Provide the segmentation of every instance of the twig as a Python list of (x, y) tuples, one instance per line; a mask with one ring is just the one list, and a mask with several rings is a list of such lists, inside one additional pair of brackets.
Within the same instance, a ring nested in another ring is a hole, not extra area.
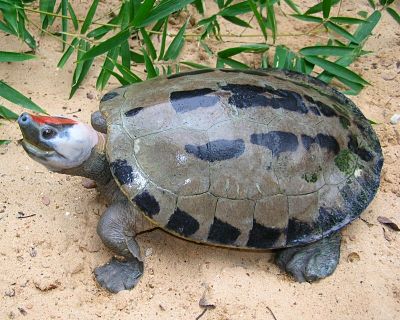
[(29, 218), (35, 216), (37, 215), (35, 214), (30, 214), (32, 215), (23, 216), (19, 216), (16, 218), (21, 219)]
[(274, 320), (278, 320), (277, 319), (270, 307), (266, 306), (268, 307), (266, 307), (271, 314), (274, 319)]
[(195, 319), (195, 320), (199, 320), (206, 312), (206, 311), (209, 309), (205, 308), (200, 315), (198, 315)]

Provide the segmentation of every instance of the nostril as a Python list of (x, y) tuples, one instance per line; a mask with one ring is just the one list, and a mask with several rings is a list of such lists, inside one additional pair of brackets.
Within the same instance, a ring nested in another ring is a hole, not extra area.
[(26, 122), (28, 120), (26, 116), (27, 115), (23, 115), (21, 118), (21, 122)]
[(25, 125), (29, 123), (30, 118), (28, 114), (26, 113), (22, 113), (24, 114), (21, 114), (18, 120), (18, 123), (22, 125), (22, 124), (26, 124)]

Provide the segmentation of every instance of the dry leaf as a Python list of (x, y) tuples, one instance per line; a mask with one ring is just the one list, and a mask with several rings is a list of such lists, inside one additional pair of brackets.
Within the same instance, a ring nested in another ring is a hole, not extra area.
[(379, 216), (377, 219), (380, 223), (395, 231), (400, 231), (400, 229), (398, 225), (388, 218), (387, 217)]
[(347, 261), (350, 262), (356, 262), (360, 261), (360, 257), (358, 253), (354, 252), (353, 252), (349, 254), (347, 258)]

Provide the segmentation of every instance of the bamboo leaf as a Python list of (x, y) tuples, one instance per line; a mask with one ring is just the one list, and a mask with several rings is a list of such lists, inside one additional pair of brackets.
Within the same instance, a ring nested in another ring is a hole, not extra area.
[(322, 23), (323, 21), (323, 19), (319, 17), (309, 15), (305, 15), (293, 14), (291, 16), (303, 21), (310, 22)]
[(8, 140), (0, 140), (0, 145), (6, 145), (10, 143), (12, 141)]
[(256, 18), (262, 32), (264, 37), (265, 41), (267, 41), (268, 35), (267, 36), (266, 26), (262, 17), (260, 13), (258, 12), (257, 7), (255, 4), (253, 0), (248, 0), (248, 3), (253, 13)]
[(131, 57), (131, 61), (132, 61), (136, 63), (144, 63), (144, 59), (143, 55), (133, 51), (130, 51)]
[(177, 58), (183, 47), (185, 41), (184, 36), (184, 32), (185, 32), (188, 21), (188, 19), (183, 26), (181, 28), (169, 46), (163, 58), (163, 60), (167, 61), (169, 60), (173, 60)]
[(187, 66), (197, 69), (210, 69), (210, 67), (205, 65), (200, 64), (189, 61), (181, 61), (180, 63)]
[(275, 14), (273, 5), (272, 1), (267, 1), (267, 22), (269, 22), (269, 24), (272, 34), (274, 44), (276, 40), (277, 27)]
[(355, 49), (350, 47), (326, 46), (313, 46), (311, 47), (307, 47), (303, 48), (298, 52), (302, 54), (302, 55), (309, 56), (323, 55), (324, 56), (345, 56), (350, 55), (354, 53)]
[(98, 45), (93, 47), (89, 50), (81, 57), (80, 61), (91, 59), (104, 53), (107, 52), (113, 48), (120, 45), (120, 44), (128, 39), (130, 35), (130, 33), (129, 28), (125, 30), (121, 31), (112, 37), (111, 37)]
[(368, 37), (379, 21), (381, 17), (381, 12), (379, 11), (375, 11), (367, 18), (365, 23), (360, 25), (355, 32), (353, 36), (358, 41), (355, 43), (360, 43), (367, 39)]
[[(305, 15), (308, 15), (320, 12), (324, 10), (324, 4), (325, 0), (322, 1), (308, 9), (305, 13)], [(341, 1), (342, 0), (330, 0), (330, 7), (334, 6), (335, 5)]]
[(114, 63), (115, 66), (123, 76), (123, 78), (129, 82), (130, 83), (135, 83), (143, 81), (135, 74), (130, 70), (122, 65), (118, 63)]
[(147, 18), (138, 25), (134, 25), (134, 26), (139, 28), (150, 24), (156, 21), (158, 21), (166, 17), (172, 13), (177, 11), (183, 8), (187, 5), (195, 1), (196, 0), (164, 0), (159, 2), (159, 3), (156, 7), (151, 10)]
[(204, 15), (204, 11), (205, 12), (203, 0), (195, 0), (193, 3), (193, 4), (196, 8), (199, 13), (199, 14)]
[(107, 72), (111, 75), (115, 77), (121, 84), (125, 86), (126, 85), (127, 85), (131, 84), (120, 75), (113, 71), (106, 69)]
[(365, 20), (351, 17), (330, 17), (330, 21), (335, 22), (333, 23), (351, 24), (360, 24), (365, 22)]
[(252, 11), (250, 2), (248, 1), (244, 1), (229, 6), (225, 8), (218, 13), (218, 15), (225, 16), (236, 16), (240, 14), (244, 14), (248, 12)]
[(240, 69), (248, 69), (249, 67), (249, 66), (243, 63), (238, 61), (231, 58), (224, 58), (218, 57), (217, 62), (217, 68), (223, 68), (225, 64), (233, 68)]
[(291, 0), (284, 0), (287, 5), (294, 11), (298, 14), (302, 14), (301, 13), (297, 5)]
[(145, 63), (146, 70), (147, 72), (147, 79), (153, 78), (157, 76), (157, 73), (154, 67), (153, 63), (150, 58), (146, 51), (143, 48), (142, 50), (143, 54)]
[(327, 21), (325, 24), (326, 27), (331, 30), (338, 34), (354, 43), (357, 43), (358, 45), (358, 40), (351, 34), (343, 28), (336, 24), (330, 21)]
[(73, 80), (70, 93), (69, 99), (73, 96), (86, 76), (89, 71), (91, 66), (94, 59), (94, 57), (87, 59), (83, 59), (83, 56), (87, 54), (90, 50), (90, 44), (86, 41), (82, 39), (80, 41), (78, 53), (77, 64), (73, 77)]
[(0, 106), (0, 118), (3, 118), (7, 120), (14, 120), (18, 119), (18, 115), (11, 110), (1, 105)]
[(120, 51), (119, 53), (121, 57), (122, 61), (122, 65), (128, 69), (130, 69), (130, 64), (131, 62), (130, 57), (131, 59), (130, 49), (128, 41), (128, 39), (120, 44)]
[(164, 27), (162, 34), (161, 45), (160, 44), (160, 49), (158, 57), (158, 60), (162, 60), (163, 57), (165, 52), (165, 47), (167, 34), (168, 24), (168, 18), (169, 17), (165, 18)]
[(393, 9), (389, 7), (387, 7), (386, 10), (399, 25), (400, 23), (400, 17), (399, 13), (398, 13)]
[(146, 45), (147, 51), (150, 56), (152, 59), (156, 59), (157, 55), (155, 48), (152, 42), (150, 37), (147, 32), (145, 28), (141, 28), (140, 31), (142, 35), (144, 44)]
[(68, 10), (70, 14), (71, 19), (73, 23), (74, 29), (77, 30), (79, 29), (79, 25), (76, 15), (72, 6), (68, 1)]
[(46, 113), (45, 111), (32, 101), (16, 90), (10, 86), (5, 83), (4, 81), (0, 80), (0, 96), (7, 100), (24, 108), (41, 113)]
[(132, 23), (133, 26), (137, 26), (141, 24), (148, 16), (150, 12), (153, 7), (155, 0), (144, 0), (139, 7), (139, 9), (135, 14)]
[(247, 45), (243, 45), (238, 47), (230, 48), (221, 51), (217, 53), (218, 57), (223, 58), (227, 58), (240, 53), (247, 52), (259, 53), (267, 51), (270, 47), (266, 44), (249, 44)]
[(62, 47), (64, 52), (65, 46), (65, 44), (67, 40), (68, 25), (68, 21), (66, 17), (67, 16), (68, 6), (68, 0), (61, 0), (61, 12), (62, 16), (61, 20), (62, 26), (62, 35), (61, 35), (63, 42)]
[(306, 56), (305, 59), (306, 60), (315, 65), (319, 66), (333, 75), (340, 77), (353, 82), (365, 85), (365, 84), (369, 84), (368, 82), (352, 71), (347, 69), (343, 67), (338, 64), (332, 62), (318, 57), (312, 56)]
[(237, 17), (233, 16), (221, 16), (221, 17), (230, 22), (236, 25), (247, 28), (252, 28), (250, 24), (247, 22)]
[(85, 19), (81, 28), (81, 34), (85, 34), (90, 26), (92, 22), (95, 12), (96, 12), (99, 1), (100, 0), (93, 0)]
[(274, 57), (274, 62), (273, 66), (276, 68), (281, 69), (283, 69), (285, 65), (287, 54), (288, 56), (288, 49), (285, 47), (281, 45), (280, 45), (276, 47), (276, 49)]
[(0, 62), (12, 62), (23, 61), (33, 59), (37, 58), (35, 56), (35, 55), (20, 53), (14, 52), (0, 51)]
[[(102, 37), (110, 31), (114, 29), (115, 28), (110, 26), (104, 25), (106, 26), (101, 26), (91, 31), (87, 34), (87, 37), (96, 39), (100, 39)], [(108, 24), (115, 25), (119, 23), (120, 16), (117, 16), (112, 19), (108, 21)]]
[[(56, 1), (57, 0), (40, 0), (39, 5), (39, 7), (40, 11), (45, 12), (53, 13)], [(40, 16), (42, 24), (42, 29), (47, 29), (48, 26), (50, 22), (50, 17), (48, 14), (40, 13)]]
[(331, 0), (323, 0), (322, 3), (323, 15), (324, 19), (327, 19), (329, 16), (332, 4)]
[(78, 38), (74, 38), (68, 48), (64, 53), (57, 65), (58, 68), (62, 68), (70, 57), (73, 52), (76, 48), (79, 41), (79, 39)]
[(368, 0), (369, 3), (371, 7), (375, 10), (376, 7), (375, 4), (374, 0)]
[(107, 56), (103, 64), (102, 69), (97, 79), (96, 84), (96, 88), (99, 90), (103, 90), (107, 84), (111, 74), (109, 71), (110, 70), (112, 71), (116, 62), (114, 61), (117, 59), (118, 53), (118, 47), (114, 48), (108, 52)]

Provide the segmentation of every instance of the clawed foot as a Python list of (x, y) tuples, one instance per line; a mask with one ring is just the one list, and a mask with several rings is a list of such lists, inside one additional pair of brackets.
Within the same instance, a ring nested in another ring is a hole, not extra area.
[(108, 263), (95, 269), (94, 272), (96, 279), (101, 286), (111, 292), (116, 293), (123, 290), (128, 290), (133, 288), (138, 282), (143, 273), (143, 262), (139, 261), (138, 259), (134, 258), (124, 261), (120, 261), (114, 258), (112, 258)]
[(279, 267), (293, 276), (296, 281), (301, 282), (312, 282), (327, 277), (333, 273), (339, 261), (340, 253), (340, 243), (341, 239), (340, 234), (334, 234), (334, 235), (311, 244), (304, 246), (285, 249), (277, 253), (276, 262)]

